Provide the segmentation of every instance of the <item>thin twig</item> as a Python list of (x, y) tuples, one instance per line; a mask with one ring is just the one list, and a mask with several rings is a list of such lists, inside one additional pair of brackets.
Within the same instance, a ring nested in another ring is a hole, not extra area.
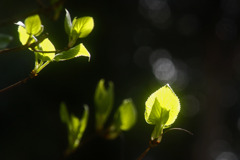
[(37, 76), (37, 74), (31, 73), (29, 76), (24, 79), (17, 82), (11, 85), (0, 90), (0, 93), (4, 92), (13, 88), (20, 85), (25, 83), (29, 80)]
[(142, 160), (149, 151), (151, 148), (149, 145), (148, 148), (136, 159), (138, 160)]
[(191, 135), (193, 135), (193, 133), (185, 129), (181, 128), (170, 128), (163, 133), (164, 134), (165, 134), (170, 131), (175, 130), (183, 131)]
[(12, 48), (0, 50), (0, 54), (11, 52), (15, 52), (24, 50), (29, 48), (33, 49), (38, 45), (45, 39), (48, 37), (48, 33), (44, 33), (46, 34), (41, 35), (37, 42), (30, 43), (26, 43), (25, 45)]
[(157, 140), (159, 139), (153, 139), (155, 140), (151, 140), (150, 139), (149, 144), (148, 148), (136, 159), (138, 160), (142, 160), (144, 158), (151, 148), (153, 148), (157, 147), (160, 143), (161, 142)]

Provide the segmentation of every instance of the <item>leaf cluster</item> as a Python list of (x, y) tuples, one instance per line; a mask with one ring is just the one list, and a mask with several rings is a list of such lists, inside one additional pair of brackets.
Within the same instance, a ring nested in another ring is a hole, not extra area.
[(66, 33), (68, 34), (69, 40), (68, 46), (61, 50), (56, 50), (54, 44), (47, 38), (46, 34), (42, 34), (44, 30), (44, 27), (41, 22), (39, 15), (34, 15), (26, 18), (24, 23), (20, 21), (16, 23), (18, 26), (19, 39), (23, 46), (27, 46), (30, 51), (34, 52), (35, 56), (35, 65), (32, 73), (37, 75), (39, 72), (51, 62), (56, 61), (62, 61), (67, 60), (81, 56), (84, 56), (90, 58), (90, 54), (82, 43), (75, 45), (77, 39), (86, 37), (88, 35), (92, 32), (94, 26), (93, 17), (88, 17), (74, 18), (73, 22), (71, 22), (70, 13), (66, 10), (65, 22), (64, 23)]

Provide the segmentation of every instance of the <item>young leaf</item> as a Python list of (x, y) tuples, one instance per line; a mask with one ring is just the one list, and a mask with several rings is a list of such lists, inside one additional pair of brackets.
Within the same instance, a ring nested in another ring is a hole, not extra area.
[[(163, 108), (169, 111), (169, 116), (165, 124), (163, 125), (166, 127), (174, 122), (177, 117), (180, 110), (180, 103), (178, 98), (171, 88), (169, 84), (167, 84), (152, 94), (150, 95), (145, 104), (146, 105), (145, 114), (145, 119), (147, 123), (152, 124), (156, 124), (157, 121), (159, 121), (160, 117), (159, 118), (160, 113), (159, 113), (161, 109), (158, 108)], [(156, 98), (159, 103), (157, 110), (154, 104)]]
[(55, 47), (54, 46), (48, 38), (47, 38), (45, 39), (40, 43), (38, 47), (35, 47), (39, 50), (44, 51), (50, 51), (49, 53), (45, 53), (37, 52), (39, 56), (39, 59), (45, 61), (50, 61), (55, 57), (55, 53), (51, 51), (55, 51)]
[(60, 106), (60, 117), (62, 121), (62, 122), (66, 124), (68, 129), (68, 134), (69, 148), (70, 152), (77, 148), (79, 145), (86, 128), (88, 121), (89, 113), (89, 109), (87, 105), (84, 105), (84, 111), (81, 119), (80, 119), (74, 115), (73, 114), (69, 115), (66, 105), (63, 103), (61, 103)]
[(65, 30), (68, 35), (70, 35), (70, 32), (72, 28), (72, 24), (70, 14), (66, 8), (65, 10), (66, 12), (64, 24)]
[(131, 99), (125, 99), (116, 112), (114, 116), (114, 125), (115, 123), (117, 127), (118, 125), (120, 129), (124, 131), (126, 131), (128, 130), (135, 124), (137, 116), (135, 107)]
[(73, 115), (71, 115), (71, 125), (69, 127), (69, 144), (71, 149), (74, 149), (78, 147), (80, 143), (82, 137), (87, 125), (89, 113), (89, 110), (87, 105), (85, 105), (84, 108), (84, 112), (82, 118), (80, 119)]
[(83, 38), (89, 35), (93, 29), (94, 25), (94, 22), (92, 17), (85, 16), (87, 17), (83, 17), (76, 19), (75, 18), (73, 22), (72, 26), (73, 24), (72, 30), (72, 34), (74, 34), (78, 35), (78, 38)]
[(42, 30), (41, 21), (39, 16), (38, 15), (35, 15), (31, 16), (25, 19), (25, 23), (27, 34), (32, 35), (39, 35), (39, 34)]
[(80, 44), (66, 51), (60, 52), (62, 53), (56, 54), (56, 56), (54, 58), (55, 61), (62, 61), (67, 60), (81, 56), (84, 56), (89, 58), (90, 61), (90, 54), (83, 44), (81, 42)]
[(84, 105), (84, 112), (82, 117), (80, 121), (81, 125), (78, 135), (78, 139), (82, 140), (80, 139), (82, 138), (84, 131), (85, 133), (85, 130), (87, 126), (88, 119), (89, 115), (89, 107), (86, 105)]
[(30, 37), (29, 33), (28, 35), (26, 29), (20, 25), (18, 27), (19, 39), (22, 44), (23, 45), (24, 45), (28, 42), (29, 38), (31, 38), (30, 42), (31, 43), (35, 42), (35, 40), (34, 39)]
[(151, 113), (149, 117), (149, 122), (151, 122), (155, 124), (154, 130), (153, 131), (151, 137), (152, 140), (157, 139), (159, 139), (159, 143), (160, 141), (159, 136), (161, 139), (161, 136), (163, 132), (163, 130), (167, 121), (169, 117), (169, 110), (165, 109), (167, 108), (162, 108), (157, 98), (155, 98), (155, 101), (153, 105)]
[(112, 82), (109, 82), (108, 84), (108, 88), (105, 88), (104, 84), (104, 80), (102, 79), (101, 79), (98, 84), (95, 91), (94, 100), (95, 107), (96, 111), (95, 110), (96, 124), (96, 128), (97, 130), (101, 130), (103, 127), (112, 109), (114, 97), (114, 86)]

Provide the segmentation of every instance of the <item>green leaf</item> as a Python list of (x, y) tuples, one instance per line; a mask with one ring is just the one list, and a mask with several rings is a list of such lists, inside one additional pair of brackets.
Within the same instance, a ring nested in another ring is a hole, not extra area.
[(72, 114), (71, 117), (71, 125), (69, 125), (69, 144), (71, 149), (74, 149), (78, 147), (80, 143), (82, 137), (87, 125), (89, 113), (89, 110), (87, 105), (84, 106), (84, 111), (83, 115), (81, 119), (78, 118)]
[(163, 108), (168, 111), (169, 111), (169, 116), (166, 122), (163, 124), (165, 128), (173, 123), (177, 117), (180, 110), (180, 103), (178, 98), (171, 88), (169, 84), (167, 84), (152, 94), (150, 95), (145, 104), (146, 105), (145, 114), (145, 118), (146, 122), (150, 124), (154, 124), (159, 123), (159, 120), (162, 120), (161, 116), (162, 114), (161, 113)]
[(120, 106), (116, 112), (114, 116), (114, 124), (120, 128), (121, 130), (126, 131), (130, 129), (136, 122), (136, 120), (137, 116), (135, 107), (131, 99), (125, 99)]
[(70, 35), (71, 30), (72, 28), (72, 24), (70, 14), (66, 8), (65, 10), (66, 12), (64, 24), (65, 30), (68, 35)]
[(87, 105), (84, 105), (84, 111), (81, 119), (74, 115), (73, 114), (69, 115), (66, 105), (63, 103), (61, 103), (60, 106), (60, 117), (62, 121), (62, 122), (66, 124), (68, 129), (68, 134), (69, 148), (70, 152), (77, 148), (79, 145), (86, 128), (88, 121), (89, 113), (89, 109)]
[(12, 42), (13, 37), (5, 34), (0, 34), (0, 49), (6, 48), (10, 42), (11, 40)]
[(161, 139), (161, 136), (163, 132), (163, 130), (167, 121), (169, 117), (169, 110), (165, 109), (167, 108), (162, 108), (157, 98), (155, 98), (155, 101), (153, 105), (151, 113), (149, 117), (149, 120), (150, 122), (154, 122), (155, 126), (155, 127), (152, 133), (151, 138), (152, 140), (157, 139), (159, 139), (158, 141), (160, 142), (159, 136)]
[(69, 117), (69, 116), (67, 108), (65, 104), (65, 103), (62, 102), (60, 105), (60, 117), (62, 122), (68, 124), (69, 124), (69, 120), (70, 122)]
[(60, 52), (62, 53), (56, 54), (56, 56), (54, 58), (55, 61), (62, 61), (67, 60), (81, 56), (84, 56), (89, 58), (90, 61), (90, 54), (83, 44), (81, 42), (80, 44), (66, 51)]
[(46, 51), (50, 51), (49, 53), (45, 53), (37, 52), (39, 56), (38, 57), (40, 60), (45, 61), (50, 61), (55, 57), (55, 53), (52, 51), (55, 51), (55, 47), (54, 46), (48, 38), (44, 39), (39, 45), (39, 46), (35, 47), (37, 48), (37, 50), (48, 52)]
[(32, 35), (39, 35), (42, 31), (41, 21), (39, 16), (38, 15), (34, 15), (32, 16), (31, 16), (25, 19), (25, 23), (27, 34)]
[(82, 117), (80, 121), (81, 125), (78, 135), (78, 139), (81, 139), (83, 134), (84, 133), (87, 126), (89, 114), (89, 107), (86, 105), (84, 105), (84, 112)]
[(25, 28), (19, 25), (18, 27), (19, 39), (22, 44), (22, 45), (26, 45), (29, 39), (30, 37), (31, 39), (29, 43), (31, 43), (29, 44), (36, 42), (28, 33), (27, 35), (27, 32)]
[(89, 35), (93, 29), (94, 25), (94, 22), (92, 17), (91, 17), (85, 16), (87, 17), (83, 17), (76, 19), (76, 17), (73, 21), (72, 34), (75, 34), (72, 36), (77, 35), (78, 35), (78, 38), (83, 38)]
[(101, 79), (98, 84), (95, 91), (94, 100), (95, 107), (96, 111), (95, 110), (96, 124), (96, 128), (97, 130), (101, 130), (103, 127), (112, 109), (114, 97), (114, 86), (112, 82), (109, 82), (108, 84), (108, 88), (105, 88), (104, 84), (104, 80), (102, 79)]

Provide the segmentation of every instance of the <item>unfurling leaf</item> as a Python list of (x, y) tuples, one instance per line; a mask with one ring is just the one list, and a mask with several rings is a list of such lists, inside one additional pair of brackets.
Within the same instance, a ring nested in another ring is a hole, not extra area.
[(96, 88), (94, 97), (94, 101), (96, 112), (95, 111), (96, 123), (96, 128), (97, 130), (101, 130), (103, 127), (111, 111), (113, 106), (114, 94), (114, 86), (112, 82), (109, 82), (108, 84), (108, 88), (106, 88), (104, 84), (104, 80), (102, 79), (101, 79), (98, 84)]
[(89, 58), (90, 61), (90, 53), (88, 51), (82, 43), (80, 43), (80, 44), (66, 51), (64, 51), (60, 53), (56, 54), (56, 56), (54, 58), (55, 61), (62, 61), (67, 60), (81, 56), (84, 56)]
[(178, 98), (174, 92), (171, 88), (169, 84), (167, 84), (152, 94), (150, 95), (145, 104), (146, 105), (145, 114), (145, 118), (146, 122), (155, 126), (154, 130), (152, 134), (152, 139), (161, 138), (161, 135), (164, 128), (166, 128), (173, 123), (176, 119), (180, 110), (180, 103)]
[(84, 112), (82, 118), (80, 119), (72, 114), (71, 116), (71, 120), (69, 130), (69, 145), (70, 145), (69, 147), (73, 149), (77, 148), (79, 145), (82, 137), (87, 125), (88, 120), (89, 110), (87, 105), (85, 105), (84, 108)]
[(68, 35), (70, 35), (71, 30), (72, 28), (72, 24), (70, 14), (67, 9), (65, 9), (66, 13), (64, 23), (65, 30)]
[(76, 116), (72, 114), (69, 115), (65, 104), (63, 103), (61, 103), (60, 108), (60, 117), (62, 121), (62, 122), (66, 124), (68, 129), (68, 134), (69, 148), (69, 152), (70, 152), (76, 149), (79, 145), (82, 138), (83, 134), (85, 131), (87, 125), (89, 113), (89, 110), (87, 105), (84, 105), (84, 111), (81, 119), (80, 119)]

